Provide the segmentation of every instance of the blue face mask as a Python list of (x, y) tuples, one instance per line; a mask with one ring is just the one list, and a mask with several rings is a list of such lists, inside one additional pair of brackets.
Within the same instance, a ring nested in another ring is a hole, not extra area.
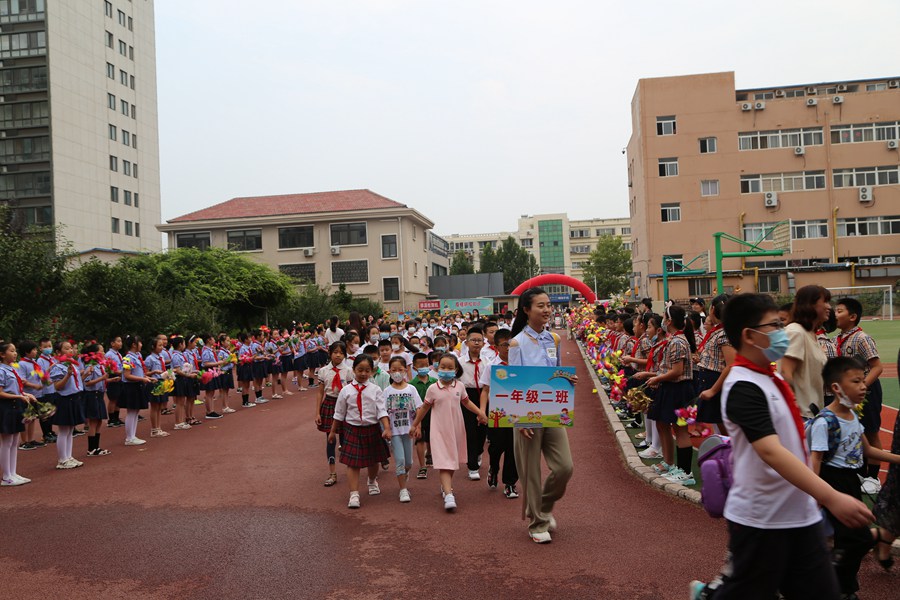
[(44, 348), (41, 350), (41, 354), (46, 356), (50, 356), (52, 353), (52, 348)]
[(381, 332), (379, 335), (380, 339), (387, 339), (390, 337), (390, 333), (386, 332)]
[(426, 367), (422, 368), (416, 369), (417, 374), (420, 376), (427, 376), (430, 372), (430, 368)]
[(654, 335), (650, 340), (651, 344), (655, 344), (657, 342), (658, 336), (659, 335)]
[(775, 362), (784, 357), (789, 347), (789, 339), (785, 329), (780, 329), (767, 333), (752, 330), (765, 335), (769, 338), (769, 347), (763, 348), (755, 344), (752, 344), (762, 351), (768, 361)]
[(455, 370), (438, 370), (438, 376), (441, 381), (449, 382), (455, 378), (456, 374)]

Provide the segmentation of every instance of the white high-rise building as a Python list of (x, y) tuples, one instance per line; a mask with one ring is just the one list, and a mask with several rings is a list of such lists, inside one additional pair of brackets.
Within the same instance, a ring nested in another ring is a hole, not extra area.
[(9, 203), (20, 223), (31, 225), (55, 225), (80, 255), (112, 259), (122, 253), (161, 250), (161, 241), (154, 225), (161, 221), (158, 145), (154, 7), (153, 0), (0, 0), (0, 202)]

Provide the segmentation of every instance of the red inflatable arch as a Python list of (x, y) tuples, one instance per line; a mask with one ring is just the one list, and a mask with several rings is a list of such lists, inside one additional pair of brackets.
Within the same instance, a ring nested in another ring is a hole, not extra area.
[(565, 285), (575, 289), (582, 294), (586, 301), (592, 304), (596, 302), (596, 296), (590, 288), (585, 283), (570, 276), (559, 274), (544, 274), (525, 281), (511, 292), (511, 295), (519, 295), (529, 288), (544, 285)]

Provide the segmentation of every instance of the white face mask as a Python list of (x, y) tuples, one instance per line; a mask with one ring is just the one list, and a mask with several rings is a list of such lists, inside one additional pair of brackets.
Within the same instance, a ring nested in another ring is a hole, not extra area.
[(396, 352), (400, 351), (401, 347), (401, 346), (397, 344), (394, 344), (391, 346), (393, 351)]
[(391, 378), (393, 382), (398, 383), (403, 382), (405, 379), (405, 374), (401, 372), (392, 372), (391, 374)]
[(854, 403), (839, 387), (836, 389), (833, 388), (834, 395), (838, 398), (839, 403), (843, 406), (850, 409), (854, 409), (856, 407), (856, 403)]

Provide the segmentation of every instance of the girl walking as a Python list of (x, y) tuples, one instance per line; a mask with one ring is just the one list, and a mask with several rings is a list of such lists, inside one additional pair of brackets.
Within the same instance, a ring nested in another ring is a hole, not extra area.
[(404, 503), (412, 501), (407, 486), (409, 472), (412, 467), (412, 440), (410, 434), (410, 427), (415, 417), (417, 411), (423, 404), (416, 388), (408, 382), (408, 372), (409, 368), (403, 358), (398, 356), (391, 359), (389, 369), (391, 384), (384, 392), (385, 398), (385, 406), (391, 426), (392, 435), (391, 442), (395, 465), (395, 471), (400, 487), (399, 500)]
[[(353, 380), (354, 373), (352, 367), (347, 365), (345, 358), (345, 345), (341, 342), (335, 342), (329, 347), (330, 363), (319, 370), (320, 383), (315, 415), (315, 423), (318, 430), (327, 434), (331, 432), (337, 397), (343, 388)], [(324, 483), (324, 487), (331, 487), (337, 482), (336, 465), (336, 442), (326, 439), (326, 457), (329, 467), (329, 474)]]

